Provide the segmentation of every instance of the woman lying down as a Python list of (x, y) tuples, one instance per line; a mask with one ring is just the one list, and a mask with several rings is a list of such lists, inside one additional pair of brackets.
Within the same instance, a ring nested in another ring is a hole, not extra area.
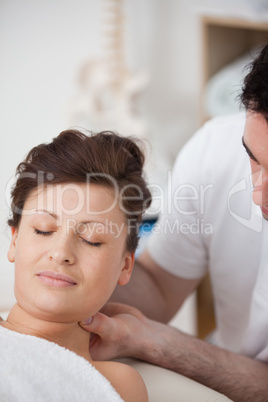
[(12, 215), (8, 222), (11, 227), (12, 238), (8, 254), (9, 261), (15, 263), (15, 296), (17, 300), (6, 321), (0, 321), (0, 401), (53, 401), (106, 402), (120, 401), (139, 402), (148, 401), (147, 391), (140, 375), (132, 368), (121, 363), (92, 361), (89, 351), (89, 333), (80, 328), (79, 323), (97, 312), (108, 300), (117, 284), (126, 285), (130, 279), (138, 237), (138, 227), (145, 209), (150, 205), (151, 195), (142, 176), (144, 157), (139, 147), (133, 140), (108, 132), (88, 136), (75, 130), (63, 132), (49, 144), (42, 144), (32, 149), (17, 170), (17, 180), (12, 191)]

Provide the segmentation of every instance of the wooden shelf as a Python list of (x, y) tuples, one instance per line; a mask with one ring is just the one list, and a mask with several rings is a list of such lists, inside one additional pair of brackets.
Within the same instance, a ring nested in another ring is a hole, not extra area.
[(268, 43), (268, 23), (253, 21), (242, 20), (234, 18), (225, 18), (209, 16), (205, 16), (201, 18), (202, 50), (202, 78), (200, 104), (200, 123), (203, 123), (209, 116), (205, 115), (203, 104), (204, 92), (207, 83), (210, 78), (221, 69), (236, 59), (247, 53), (253, 48)]

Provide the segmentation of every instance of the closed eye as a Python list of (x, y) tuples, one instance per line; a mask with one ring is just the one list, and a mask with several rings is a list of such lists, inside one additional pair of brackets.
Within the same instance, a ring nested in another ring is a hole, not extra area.
[(50, 231), (42, 231), (35, 228), (34, 230), (36, 234), (46, 236), (48, 236), (54, 232)]
[(92, 242), (88, 241), (81, 237), (82, 242), (86, 244), (87, 245), (95, 247), (100, 247), (102, 243), (98, 242)]
[(258, 160), (256, 158), (252, 153), (248, 147), (245, 143), (243, 136), (242, 139), (242, 143), (250, 159), (256, 163), (259, 164)]

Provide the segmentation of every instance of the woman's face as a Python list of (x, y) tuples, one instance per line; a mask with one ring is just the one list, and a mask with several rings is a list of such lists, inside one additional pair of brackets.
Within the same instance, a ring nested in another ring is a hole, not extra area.
[(117, 283), (124, 285), (129, 281), (133, 265), (134, 255), (126, 250), (127, 225), (125, 216), (114, 199), (114, 192), (105, 186), (93, 184), (59, 184), (50, 186), (32, 192), (25, 202), (19, 228), (12, 230), (12, 239), (8, 255), (10, 261), (15, 263), (15, 294), (18, 304), (25, 310), (38, 318), (47, 320), (65, 322), (80, 321), (96, 313), (107, 301), (111, 295)]

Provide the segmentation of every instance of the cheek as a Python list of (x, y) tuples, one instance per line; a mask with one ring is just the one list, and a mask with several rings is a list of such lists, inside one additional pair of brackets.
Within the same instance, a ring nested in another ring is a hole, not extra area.
[(119, 265), (115, 264), (107, 263), (107, 264), (100, 266), (89, 268), (88, 272), (85, 276), (86, 286), (98, 290), (99, 294), (103, 293), (107, 293), (113, 290), (116, 285), (120, 275), (120, 270)]
[(256, 162), (252, 161), (250, 161), (252, 176), (252, 183), (255, 188), (255, 186), (256, 184), (259, 179), (261, 172), (261, 168)]
[(14, 291), (15, 297), (19, 304), (24, 305), (30, 299), (32, 299), (33, 293), (32, 284), (30, 280), (31, 279), (29, 273), (22, 265), (18, 264), (17, 263), (15, 267), (14, 286)]
[(103, 254), (100, 258), (92, 259), (87, 259), (84, 264), (85, 269), (84, 272), (84, 280), (87, 288), (89, 288), (91, 293), (93, 292), (100, 295), (102, 294), (105, 298), (110, 296), (117, 284), (121, 271), (123, 262), (120, 256), (115, 256), (113, 251), (113, 253), (107, 253), (106, 257)]
[(33, 272), (33, 268), (35, 267), (34, 262), (33, 251), (30, 245), (25, 242), (18, 241), (15, 253), (14, 272), (14, 289), (16, 298), (23, 293), (28, 297), (30, 292), (31, 286), (31, 280)]
[(92, 315), (96, 314), (109, 300), (114, 290), (117, 283), (114, 275), (110, 276), (107, 272), (104, 275), (91, 277), (86, 277), (86, 285), (82, 294), (80, 294), (80, 299), (83, 303), (79, 302), (79, 314), (83, 314), (83, 319), (87, 318), (89, 314)]

